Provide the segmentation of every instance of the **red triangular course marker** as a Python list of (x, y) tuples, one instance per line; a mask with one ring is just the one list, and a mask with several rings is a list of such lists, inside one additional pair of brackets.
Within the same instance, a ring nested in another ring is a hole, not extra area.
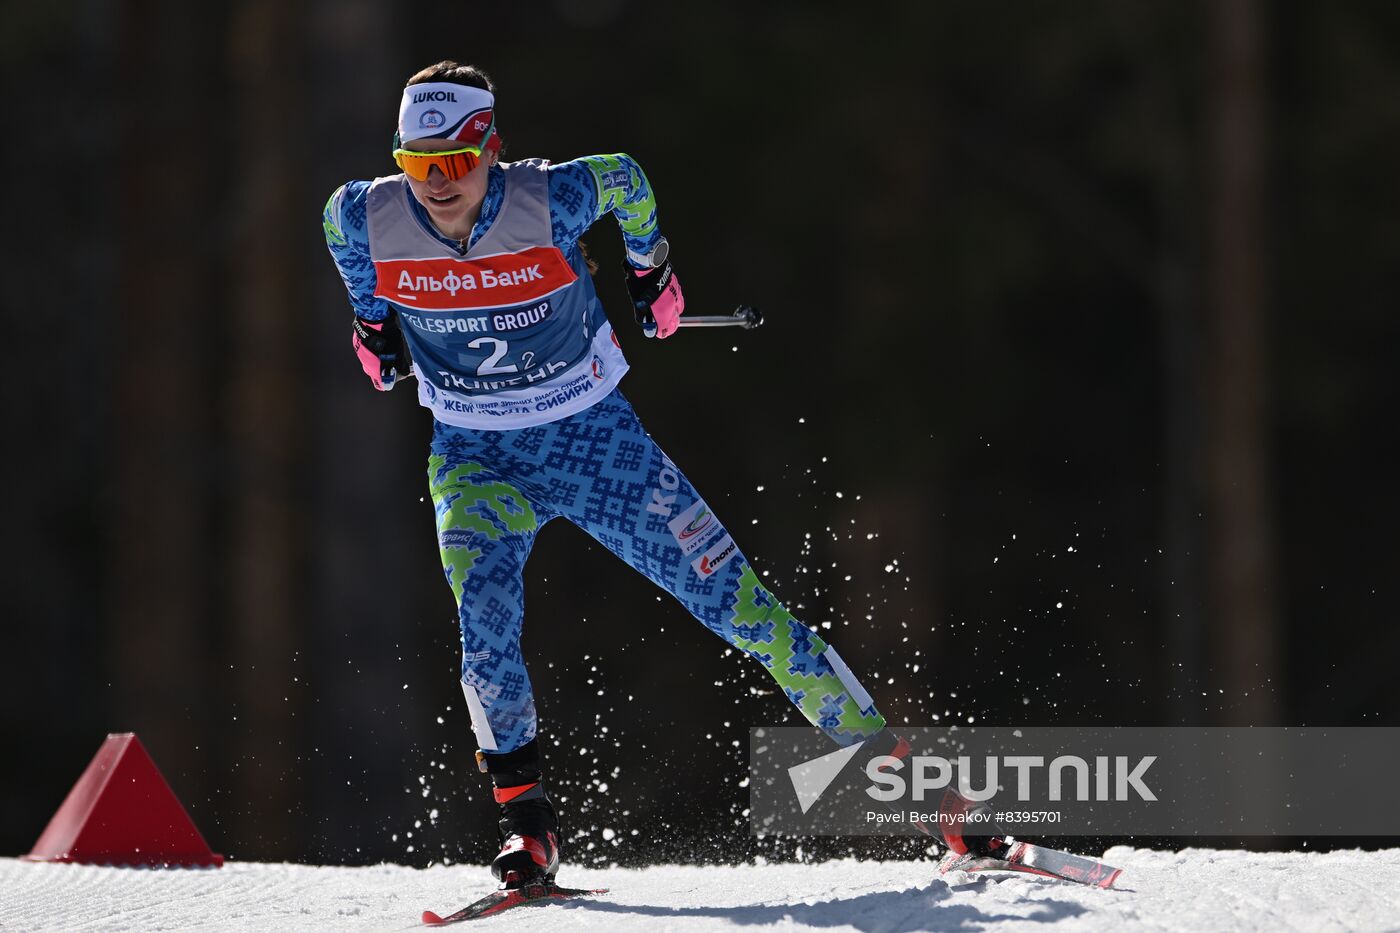
[(224, 856), (213, 853), (135, 734), (110, 734), (51, 820), (26, 860), (138, 866), (221, 867)]

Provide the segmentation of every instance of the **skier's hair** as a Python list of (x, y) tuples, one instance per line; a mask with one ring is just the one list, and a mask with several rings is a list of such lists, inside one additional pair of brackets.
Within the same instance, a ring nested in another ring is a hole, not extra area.
[(495, 87), (488, 75), (480, 69), (448, 59), (422, 69), (410, 77), (406, 83), (406, 87), (424, 83), (441, 82), (452, 83), (476, 87), (495, 93)]

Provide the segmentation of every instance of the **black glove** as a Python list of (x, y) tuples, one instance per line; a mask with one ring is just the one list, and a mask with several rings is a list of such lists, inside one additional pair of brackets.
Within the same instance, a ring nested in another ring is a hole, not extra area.
[(378, 391), (389, 391), (398, 379), (411, 373), (411, 359), (395, 313), (381, 321), (372, 321), (356, 316), (354, 320), (352, 344), (364, 370)]

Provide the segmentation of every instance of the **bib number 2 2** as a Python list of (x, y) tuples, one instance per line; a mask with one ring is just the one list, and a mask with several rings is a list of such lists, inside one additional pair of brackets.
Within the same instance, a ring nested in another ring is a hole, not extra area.
[(510, 373), (515, 373), (519, 371), (518, 366), (514, 364), (500, 365), (508, 351), (508, 342), (492, 337), (479, 337), (469, 342), (468, 346), (475, 349), (480, 349), (490, 345), (494, 348), (487, 357), (478, 367), (476, 373), (481, 376)]

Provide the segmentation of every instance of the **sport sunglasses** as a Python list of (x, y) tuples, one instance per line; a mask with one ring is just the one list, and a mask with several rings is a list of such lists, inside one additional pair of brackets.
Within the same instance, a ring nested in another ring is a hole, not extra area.
[(432, 152), (422, 152), (395, 148), (393, 155), (396, 164), (410, 177), (420, 182), (428, 179), (431, 168), (438, 167), (449, 180), (457, 180), (472, 171), (479, 163), (482, 149), (474, 146), (452, 150)]
[(474, 170), (479, 163), (483, 149), (489, 142), (494, 132), (494, 119), (480, 146), (466, 146), (451, 150), (424, 152), (400, 148), (398, 134), (395, 134), (395, 146), (392, 155), (397, 165), (410, 177), (419, 181), (427, 181), (432, 167), (437, 166), (449, 180), (458, 180)]

